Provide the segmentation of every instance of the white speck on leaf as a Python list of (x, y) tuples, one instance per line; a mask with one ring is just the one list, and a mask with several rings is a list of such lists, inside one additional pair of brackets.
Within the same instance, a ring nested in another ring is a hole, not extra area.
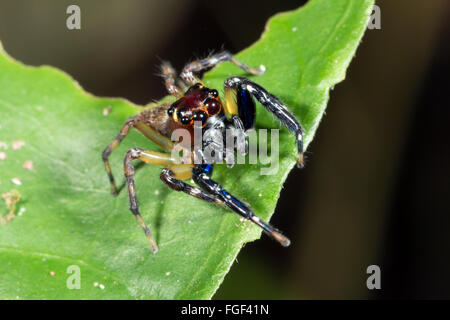
[(112, 108), (112, 106), (108, 106), (108, 107), (103, 109), (103, 115), (106, 116), (111, 112)]
[(0, 152), (0, 160), (5, 160), (6, 158), (6, 153), (2, 152)]
[(25, 142), (21, 140), (17, 141), (13, 141), (12, 146), (13, 149), (16, 150), (20, 149), (21, 148), (25, 145)]
[(21, 180), (19, 178), (15, 177), (16, 178), (11, 179), (11, 182), (16, 185), (22, 185)]
[(22, 207), (21, 207), (18, 213), (18, 216), (22, 216), (24, 212), (25, 213), (26, 212), (26, 208)]
[(33, 162), (29, 160), (26, 160), (23, 165), (23, 168), (27, 170), (31, 170), (29, 171), (33, 170)]

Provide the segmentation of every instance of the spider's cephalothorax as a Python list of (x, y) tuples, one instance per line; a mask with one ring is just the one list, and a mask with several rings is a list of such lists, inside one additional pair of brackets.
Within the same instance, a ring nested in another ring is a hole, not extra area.
[[(164, 153), (136, 148), (129, 149), (124, 160), (124, 170), (129, 193), (130, 209), (145, 232), (154, 253), (159, 250), (150, 231), (139, 212), (134, 180), (135, 170), (131, 160), (138, 159), (149, 164), (165, 166), (160, 175), (161, 180), (174, 190), (181, 191), (203, 200), (226, 206), (238, 214), (261, 227), (264, 232), (284, 246), (288, 246), (291, 242), (279, 231), (256, 216), (248, 205), (234, 197), (211, 178), (213, 171), (213, 163), (206, 161), (184, 163), (180, 164), (178, 158), (173, 157), (169, 152), (174, 149), (174, 144), (171, 140), (172, 133), (177, 129), (187, 129), (191, 134), (191, 140), (182, 142), (185, 144), (194, 145), (193, 131), (200, 128), (204, 135), (200, 151), (209, 146), (214, 146), (227, 129), (237, 130), (245, 135), (245, 131), (253, 127), (255, 118), (255, 107), (253, 96), (257, 100), (296, 136), (298, 149), (298, 166), (303, 167), (303, 130), (300, 124), (279, 99), (254, 82), (244, 77), (230, 77), (225, 82), (225, 99), (223, 104), (216, 89), (207, 88), (195, 74), (225, 61), (230, 61), (250, 74), (257, 75), (264, 73), (264, 68), (251, 68), (235, 59), (231, 54), (225, 51), (186, 65), (177, 81), (174, 70), (169, 63), (162, 63), (162, 74), (169, 93), (177, 98), (176, 102), (166, 103), (157, 107), (144, 110), (127, 121), (116, 138), (105, 149), (102, 155), (112, 188), (112, 193), (117, 195), (117, 190), (108, 159), (111, 153), (128, 133), (132, 126), (168, 152)], [(182, 180), (192, 178), (199, 188), (189, 185)], [(238, 145), (236, 151), (246, 153), (246, 148)], [(199, 149), (189, 149), (192, 154), (192, 160)], [(210, 132), (219, 132), (218, 136)]]
[[(190, 132), (188, 144), (193, 147), (193, 153), (202, 157), (200, 161), (207, 163), (215, 162), (212, 158), (206, 158), (202, 151), (209, 147), (226, 157), (228, 152), (233, 152), (233, 150), (227, 149), (224, 143), (227, 139), (226, 133), (235, 135), (242, 134), (243, 139), (238, 141), (244, 144), (232, 145), (239, 152), (246, 153), (246, 148), (245, 131), (253, 127), (254, 120), (256, 111), (254, 101), (247, 91), (243, 90), (238, 90), (233, 100), (240, 112), (236, 115), (229, 112), (231, 105), (223, 105), (221, 101), (217, 90), (209, 88), (200, 83), (197, 83), (187, 89), (186, 93), (169, 107), (167, 111), (169, 117), (167, 121), (172, 123), (171, 128), (178, 128), (182, 127)], [(194, 145), (193, 136), (193, 129), (201, 129), (201, 142), (198, 146)], [(195, 162), (199, 165), (199, 160)]]
[(169, 107), (168, 114), (174, 121), (186, 126), (193, 126), (197, 123), (200, 123), (200, 127), (203, 128), (207, 125), (208, 120), (212, 117), (222, 118), (224, 114), (223, 108), (217, 90), (212, 90), (198, 83), (189, 88), (184, 95)]

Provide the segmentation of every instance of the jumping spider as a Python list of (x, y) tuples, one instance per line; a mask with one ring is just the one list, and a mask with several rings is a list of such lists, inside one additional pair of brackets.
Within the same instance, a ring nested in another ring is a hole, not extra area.
[[(132, 126), (148, 138), (169, 152), (175, 147), (170, 135), (176, 129), (183, 128), (193, 132), (195, 124), (200, 124), (203, 132), (213, 127), (222, 130), (230, 128), (239, 129), (243, 132), (253, 127), (255, 119), (255, 105), (252, 96), (256, 98), (264, 108), (273, 114), (284, 125), (296, 135), (298, 147), (298, 166), (303, 167), (303, 130), (300, 124), (279, 99), (251, 80), (235, 76), (225, 80), (225, 104), (222, 103), (217, 90), (207, 88), (195, 74), (211, 68), (227, 60), (252, 75), (262, 75), (265, 70), (263, 66), (259, 68), (251, 68), (237, 60), (229, 53), (225, 51), (201, 60), (194, 61), (186, 65), (180, 75), (180, 79), (176, 79), (176, 72), (169, 63), (162, 63), (162, 74), (168, 92), (178, 99), (174, 102), (170, 102), (143, 111), (126, 121), (119, 134), (104, 150), (102, 156), (112, 188), (112, 193), (116, 196), (117, 190), (108, 159), (111, 153), (128, 133)], [(145, 232), (154, 253), (158, 252), (158, 247), (140, 213), (136, 195), (134, 178), (135, 170), (131, 160), (138, 159), (149, 164), (165, 166), (160, 175), (161, 180), (174, 190), (181, 191), (200, 199), (218, 204), (224, 204), (237, 214), (261, 227), (265, 233), (284, 246), (289, 246), (290, 240), (279, 231), (256, 216), (248, 205), (239, 200), (223, 189), (220, 184), (211, 179), (214, 164), (203, 161), (199, 164), (189, 163), (181, 163), (170, 154), (136, 148), (132, 148), (127, 153), (124, 160), (124, 169), (129, 195), (130, 209)], [(201, 188), (189, 185), (183, 181), (190, 178)], [(202, 141), (202, 148), (215, 141), (206, 140)], [(247, 151), (237, 148), (238, 153)], [(193, 141), (183, 142), (193, 145)], [(192, 156), (197, 151), (193, 149)]]

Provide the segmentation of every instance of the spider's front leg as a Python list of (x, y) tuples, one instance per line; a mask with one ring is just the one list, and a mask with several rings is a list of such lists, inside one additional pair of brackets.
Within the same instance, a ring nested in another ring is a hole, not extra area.
[(225, 82), (226, 112), (234, 118), (236, 118), (239, 114), (239, 118), (243, 119), (245, 124), (245, 119), (250, 119), (252, 123), (254, 116), (254, 104), (252, 103), (250, 94), (256, 98), (263, 106), (267, 110), (273, 114), (277, 119), (291, 131), (295, 134), (297, 140), (298, 152), (298, 160), (297, 164), (300, 168), (304, 166), (303, 143), (303, 128), (294, 116), (290, 113), (285, 105), (275, 96), (266, 91), (265, 89), (248, 79), (243, 77), (230, 77)]
[(225, 61), (229, 61), (245, 71), (250, 74), (255, 75), (262, 75), (265, 71), (264, 65), (257, 68), (249, 67), (245, 64), (236, 59), (230, 52), (226, 51), (222, 51), (222, 52), (212, 55), (204, 59), (194, 61), (186, 65), (183, 70), (180, 76), (188, 85), (193, 85), (202, 81), (194, 74), (211, 68)]
[(202, 189), (218, 198), (218, 199), (222, 201), (233, 211), (246, 219), (251, 221), (263, 229), (266, 234), (275, 240), (279, 242), (282, 246), (286, 247), (290, 245), (290, 240), (286, 237), (278, 230), (260, 219), (259, 217), (255, 215), (249, 206), (236, 198), (229, 193), (218, 183), (211, 179), (211, 177), (213, 170), (213, 165), (207, 164), (197, 165), (193, 170), (193, 179)]

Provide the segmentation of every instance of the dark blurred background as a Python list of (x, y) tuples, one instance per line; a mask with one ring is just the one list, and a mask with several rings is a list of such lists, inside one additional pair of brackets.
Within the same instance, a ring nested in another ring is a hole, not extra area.
[[(318, 299), (450, 298), (450, 155), (448, 139), (450, 135), (449, 98), (450, 80), (450, 5), (448, 0), (410, 1), (378, 0), (377, 4), (381, 9), (381, 29), (367, 31), (343, 82), (332, 91), (326, 115), (308, 152), (308, 161), (305, 170), (292, 170), (271, 221), (293, 239), (293, 245), (286, 250), (266, 238), (246, 245), (216, 294), (216, 299)], [(120, 96), (142, 105), (166, 95), (161, 79), (156, 76), (160, 59), (169, 60), (179, 71), (186, 61), (223, 47), (233, 52), (242, 50), (258, 39), (268, 18), (276, 13), (297, 8), (306, 1), (256, 1), (158, 0), (60, 1), (0, 0), (0, 39), (8, 53), (22, 62), (33, 65), (49, 64), (67, 71), (88, 91), (100, 96)], [(66, 9), (71, 3), (81, 6), (81, 30), (69, 31), (66, 27)], [(381, 267), (381, 290), (368, 290), (366, 268), (373, 264)]]

